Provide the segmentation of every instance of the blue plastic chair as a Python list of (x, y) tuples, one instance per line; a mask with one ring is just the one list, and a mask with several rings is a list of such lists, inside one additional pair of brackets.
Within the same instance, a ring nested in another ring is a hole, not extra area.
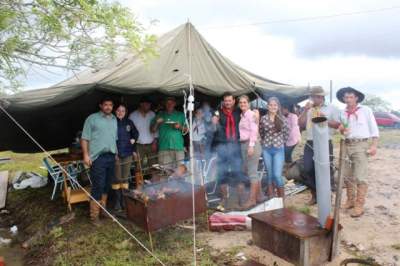
[(51, 200), (53, 200), (58, 186), (60, 187), (60, 191), (61, 190), (63, 185), (64, 179), (63, 173), (59, 166), (51, 166), (47, 158), (43, 158), (43, 163), (49, 174), (53, 180), (54, 182), (53, 192), (52, 193)]
[[(54, 182), (53, 192), (52, 193), (51, 200), (53, 200), (58, 186), (62, 189), (64, 181), (64, 177), (62, 169), (57, 165), (53, 166), (49, 162), (48, 158), (43, 158), (43, 163)], [(68, 181), (70, 182), (72, 189), (76, 189), (78, 187), (77, 183), (78, 169), (71, 165), (68, 165), (65, 170), (67, 171), (68, 175)]]

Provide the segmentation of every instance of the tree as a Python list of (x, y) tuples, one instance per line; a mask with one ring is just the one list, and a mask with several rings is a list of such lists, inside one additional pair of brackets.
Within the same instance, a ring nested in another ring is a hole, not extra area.
[(366, 95), (365, 99), (362, 104), (370, 107), (373, 111), (378, 112), (378, 111), (385, 112), (390, 112), (391, 110), (391, 104), (387, 101), (378, 96), (374, 95)]
[(110, 3), (105, 0), (0, 0), (0, 92), (14, 92), (23, 85), (22, 81), (29, 68), (43, 68), (47, 70), (54, 68), (62, 68), (72, 70), (77, 70), (83, 67), (94, 67), (106, 58), (113, 58), (118, 52), (128, 49), (138, 53), (144, 57), (154, 53), (153, 45), (155, 41), (155, 36), (146, 34), (144, 28), (137, 20), (131, 11), (117, 3)]

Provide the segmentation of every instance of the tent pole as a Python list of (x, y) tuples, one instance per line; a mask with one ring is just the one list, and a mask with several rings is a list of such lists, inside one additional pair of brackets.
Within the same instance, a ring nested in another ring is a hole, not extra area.
[(196, 266), (197, 264), (197, 258), (196, 237), (196, 221), (195, 216), (196, 212), (195, 207), (194, 187), (195, 183), (194, 170), (194, 159), (193, 136), (193, 122), (194, 100), (194, 89), (192, 77), (191, 46), (191, 25), (188, 18), (187, 30), (188, 36), (188, 59), (189, 81), (189, 94), (188, 101), (189, 121), (189, 148), (190, 164), (190, 168), (192, 183), (192, 197), (193, 219), (193, 265)]

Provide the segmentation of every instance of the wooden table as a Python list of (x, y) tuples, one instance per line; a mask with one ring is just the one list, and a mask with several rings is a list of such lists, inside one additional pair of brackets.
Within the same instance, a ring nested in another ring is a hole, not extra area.
[(313, 266), (322, 265), (328, 261), (330, 256), (330, 251), (332, 240), (332, 233), (322, 228), (316, 218), (291, 209), (281, 209), (248, 215), (252, 218), (252, 235), (254, 243), (258, 246), (269, 251), (274, 254), (296, 265), (303, 266)]
[[(72, 211), (72, 204), (87, 201), (91, 200), (90, 199), (86, 192), (81, 188), (73, 189), (69, 187), (67, 182), (69, 178), (66, 169), (70, 163), (80, 163), (82, 160), (82, 153), (60, 153), (58, 154), (53, 154), (52, 157), (55, 161), (61, 165), (64, 178), (64, 183), (63, 194), (68, 206), (69, 211)], [(90, 193), (90, 188), (85, 188), (84, 189)]]

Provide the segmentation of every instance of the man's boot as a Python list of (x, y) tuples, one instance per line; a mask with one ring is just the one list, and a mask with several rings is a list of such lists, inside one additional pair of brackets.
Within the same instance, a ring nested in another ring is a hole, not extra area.
[(345, 181), (346, 186), (346, 190), (347, 198), (346, 202), (343, 206), (342, 208), (345, 209), (350, 209), (354, 207), (355, 203), (355, 197), (354, 182), (350, 181)]
[(311, 194), (311, 198), (307, 204), (307, 205), (311, 206), (316, 204), (317, 202), (317, 200), (316, 191), (315, 191), (312, 189), (310, 190)]
[(260, 179), (258, 182), (257, 180), (257, 191), (256, 202), (259, 203), (265, 202), (265, 201), (269, 198), (265, 196), (263, 191), (262, 188), (262, 184)]
[(222, 185), (220, 185), (221, 201), (218, 207), (218, 209), (222, 210), (222, 211), (226, 210), (228, 203), (228, 185), (224, 184)]
[(255, 206), (257, 202), (257, 195), (259, 191), (258, 181), (251, 181), (250, 186), (250, 194), (248, 199), (241, 207), (242, 210), (247, 210)]
[(91, 223), (97, 227), (101, 225), (99, 218), (100, 208), (100, 207), (96, 201), (92, 200), (90, 202), (90, 217)]
[(99, 208), (101, 209), (100, 212), (100, 217), (103, 218), (110, 218), (108, 214), (103, 210), (106, 209), (107, 204), (107, 200), (108, 196), (107, 194), (102, 194), (101, 201), (100, 199), (101, 206), (105, 209)]
[(360, 217), (364, 212), (364, 206), (368, 188), (367, 184), (363, 183), (357, 185), (357, 194), (354, 207), (351, 214), (351, 217)]

